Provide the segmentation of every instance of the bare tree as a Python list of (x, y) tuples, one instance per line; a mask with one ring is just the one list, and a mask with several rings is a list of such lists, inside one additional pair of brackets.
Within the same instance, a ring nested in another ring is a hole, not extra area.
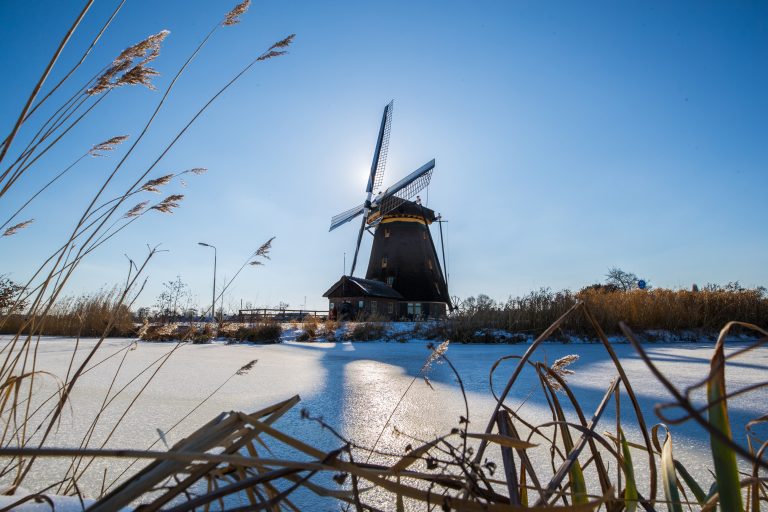
[(17, 311), (24, 309), (26, 306), (26, 301), (18, 298), (24, 288), (17, 284), (5, 276), (0, 275), (0, 313), (6, 314), (10, 314), (14, 312), (14, 308)]
[(174, 318), (179, 314), (181, 306), (186, 304), (190, 294), (188, 285), (181, 280), (180, 275), (174, 280), (163, 283), (164, 291), (158, 297), (156, 305), (159, 311), (159, 315), (165, 320), (170, 318)]
[(633, 273), (624, 271), (617, 267), (610, 267), (606, 276), (606, 284), (616, 286), (619, 290), (628, 291), (637, 287), (638, 279), (637, 275)]

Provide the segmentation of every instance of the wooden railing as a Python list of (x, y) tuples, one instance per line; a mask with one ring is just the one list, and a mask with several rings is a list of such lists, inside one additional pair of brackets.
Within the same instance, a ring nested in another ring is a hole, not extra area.
[(308, 317), (314, 317), (320, 320), (326, 320), (328, 316), (328, 311), (322, 310), (285, 309), (256, 308), (258, 309), (240, 309), (238, 313), (238, 318), (240, 322), (252, 322), (264, 320), (289, 321), (293, 320), (302, 321)]

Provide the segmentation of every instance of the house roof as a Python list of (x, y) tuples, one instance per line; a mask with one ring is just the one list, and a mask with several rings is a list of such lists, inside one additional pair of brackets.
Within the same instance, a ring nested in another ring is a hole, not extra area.
[(342, 278), (329, 288), (323, 295), (323, 297), (328, 297), (338, 291), (342, 291), (339, 296), (357, 297), (361, 296), (378, 297), (402, 300), (403, 296), (391, 287), (380, 281), (366, 279), (347, 276), (342, 276)]

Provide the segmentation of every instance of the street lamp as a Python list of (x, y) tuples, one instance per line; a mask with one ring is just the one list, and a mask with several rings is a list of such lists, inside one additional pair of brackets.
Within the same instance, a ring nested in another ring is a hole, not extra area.
[(212, 305), (212, 317), (215, 322), (215, 313), (216, 291), (216, 273), (217, 255), (217, 251), (216, 247), (210, 244), (205, 243), (201, 242), (198, 242), (198, 245), (206, 247), (213, 248), (214, 250), (214, 267), (213, 282)]

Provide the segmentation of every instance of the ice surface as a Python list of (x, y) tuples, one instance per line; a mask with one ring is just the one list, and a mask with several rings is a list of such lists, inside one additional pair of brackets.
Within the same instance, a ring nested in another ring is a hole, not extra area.
[[(176, 348), (174, 343), (137, 343), (131, 351), (133, 339), (107, 339), (93, 361), (118, 353), (83, 376), (73, 392), (72, 405), (48, 445), (77, 447), (112, 383), (112, 394), (129, 385), (106, 409), (89, 445), (97, 448), (112, 434), (104, 446), (115, 448), (164, 448), (157, 430), (163, 431), (170, 446), (222, 411), (235, 410), (252, 411), (298, 394), (303, 398), (300, 406), (279, 421), (281, 429), (323, 449), (337, 448), (342, 443), (314, 423), (300, 418), (299, 409), (305, 406), (312, 415), (320, 415), (346, 437), (370, 447), (407, 388), (414, 382), (383, 434), (377, 448), (399, 454), (412, 441), (392, 428), (424, 440), (448, 432), (464, 414), (464, 403), (457, 383), (446, 364), (434, 365), (429, 375), (434, 389), (416, 377), (429, 354), (426, 341), (394, 342), (285, 343), (276, 345), (228, 344), (187, 345)], [(512, 354), (521, 355), (529, 345), (451, 345), (447, 353), (462, 377), (470, 403), (470, 430), (483, 431), (495, 404), (489, 388), (489, 369), (498, 358)], [(533, 359), (550, 363), (572, 352), (581, 356), (568, 380), (590, 418), (615, 372), (601, 344), (551, 344), (542, 346)], [(646, 346), (659, 367), (679, 386), (690, 384), (705, 376), (713, 343), (683, 344), (656, 343)], [(695, 424), (672, 426), (675, 454), (694, 476), (708, 483), (710, 463), (708, 439)], [(630, 345), (614, 345), (651, 424), (658, 423), (652, 405), (669, 398), (667, 393), (643, 365)], [(768, 361), (768, 348), (761, 348), (727, 366), (728, 385), (732, 389), (764, 379)], [(524, 372), (509, 401), (535, 423), (546, 421), (550, 416), (531, 374)], [(48, 338), (40, 343), (37, 366), (64, 379), (75, 343), (74, 339)], [(761, 391), (748, 397), (737, 397), (729, 402), (734, 435), (743, 442), (745, 422), (764, 412), (768, 392)], [(93, 464), (79, 482), (85, 496), (97, 495), (106, 469), (108, 483), (127, 466), (126, 460), (101, 460)], [(47, 458), (37, 462), (24, 487), (41, 488), (61, 478), (68, 464), (62, 459)], [(168, 429), (245, 364), (254, 359), (259, 360), (248, 374), (235, 377), (172, 432)], [(112, 426), (167, 355), (171, 355), (113, 433)], [(501, 364), (493, 384), (498, 393), (515, 367), (513, 360)], [(38, 379), (37, 397), (46, 398), (56, 390), (53, 378)], [(315, 510), (337, 510), (335, 504), (299, 496)], [(602, 420), (598, 432), (611, 431), (615, 421), (611, 407)], [(94, 340), (80, 340), (75, 364), (93, 347)], [(624, 428), (630, 441), (641, 441), (637, 430)], [(624, 400), (622, 409), (624, 421), (631, 421), (628, 402)], [(638, 473), (645, 463), (639, 451), (634, 457)], [(738, 343), (729, 345), (728, 352), (744, 346)], [(499, 458), (491, 449), (489, 457)]]

